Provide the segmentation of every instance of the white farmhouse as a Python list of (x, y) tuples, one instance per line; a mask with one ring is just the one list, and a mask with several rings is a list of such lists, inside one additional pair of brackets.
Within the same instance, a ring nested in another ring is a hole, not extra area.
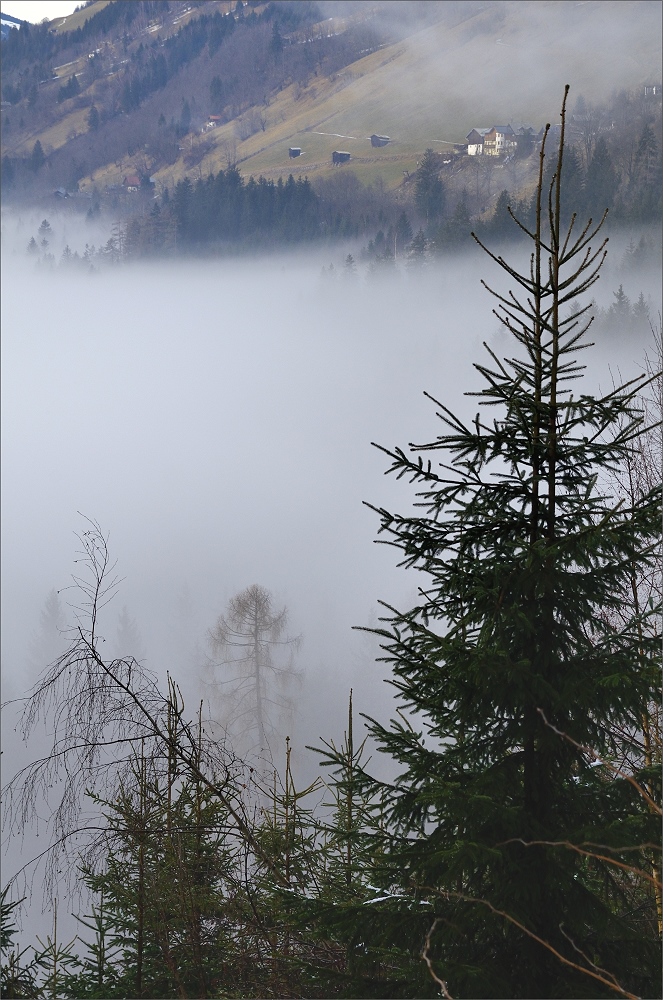
[(467, 146), (467, 153), (470, 155), (483, 155), (483, 148), (484, 136), (492, 130), (489, 128), (473, 128), (470, 133), (466, 136)]

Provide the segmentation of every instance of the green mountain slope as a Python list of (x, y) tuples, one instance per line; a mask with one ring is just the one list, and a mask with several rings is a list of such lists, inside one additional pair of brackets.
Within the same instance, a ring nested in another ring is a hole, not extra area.
[[(50, 108), (49, 115), (31, 113), (28, 96), (17, 109), (4, 107), (3, 156), (28, 157), (38, 139), (47, 157), (57, 152), (52, 182), (71, 184), (62, 163), (78, 166), (71, 172), (82, 191), (119, 185), (129, 173), (148, 174), (168, 188), (184, 176), (202, 176), (236, 162), (244, 175), (330, 174), (332, 150), (349, 150), (355, 171), (363, 180), (380, 176), (390, 186), (400, 182), (404, 171), (414, 170), (421, 153), (428, 145), (443, 151), (462, 141), (471, 127), (511, 122), (539, 126), (555, 117), (564, 83), (570, 82), (574, 97), (597, 102), (620, 90), (640, 91), (660, 75), (661, 4), (647, 0), (595, 0), (591, 3), (515, 0), (426, 4), (426, 26), (416, 31), (421, 4), (299, 4), (296, 15), (288, 2), (247, 5), (239, 16), (269, 19), (255, 24), (249, 54), (238, 56), (239, 32), (214, 51), (206, 44), (159, 88), (145, 96), (135, 110), (122, 102), (128, 79), (146, 72), (148, 53), (168, 50), (174, 35), (195, 20), (238, 9), (231, 3), (148, 4), (125, 0), (123, 10), (133, 4), (138, 14), (127, 28), (119, 23), (99, 39), (90, 38), (88, 48), (100, 44), (105, 73), (90, 80), (87, 51), (54, 69), (58, 85), (78, 73), (82, 92)], [(234, 93), (215, 128), (208, 127), (211, 81), (224, 78), (231, 65)], [(74, 36), (87, 12), (116, 6), (96, 3), (57, 24), (58, 33)], [(274, 56), (269, 35), (278, 21), (285, 54)], [(365, 30), (369, 52), (342, 65), (345, 39), (348, 58), (356, 52)], [(92, 136), (88, 120), (91, 103), (101, 109), (101, 125)], [(180, 123), (176, 141), (158, 133), (157, 124)], [(372, 148), (368, 137), (375, 132), (392, 137), (385, 148)], [(336, 46), (335, 63), (320, 55), (323, 44)], [(279, 73), (278, 59), (287, 57), (296, 69)], [(302, 147), (303, 156), (293, 161), (288, 155), (288, 146)], [(337, 17), (313, 23), (320, 13)]]
[[(406, 159), (411, 169), (419, 153), (438, 139), (461, 143), (471, 127), (511, 121), (528, 122), (537, 127), (554, 118), (564, 84), (570, 81), (576, 98), (580, 93), (589, 101), (602, 99), (614, 90), (637, 88), (655, 77), (660, 60), (660, 5), (650, 3), (598, 2), (589, 4), (508, 2), (479, 12), (453, 28), (441, 23), (349, 66), (339, 79), (313, 83), (303, 98), (283, 101), (285, 121), (239, 145), (238, 154), (243, 170), (271, 175), (284, 169), (285, 144), (301, 145), (307, 151), (307, 170), (327, 168), (332, 148), (348, 149), (368, 171)], [(374, 151), (365, 138), (375, 132), (392, 136), (394, 144)], [(357, 137), (350, 139), (314, 135), (315, 130)]]

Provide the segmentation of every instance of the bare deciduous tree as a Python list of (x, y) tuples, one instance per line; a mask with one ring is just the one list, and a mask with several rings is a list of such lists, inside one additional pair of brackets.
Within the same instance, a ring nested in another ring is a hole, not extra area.
[(220, 146), (222, 153), (222, 157), (227, 169), (231, 169), (235, 167), (237, 162), (237, 143), (235, 138), (231, 136), (231, 138), (223, 140)]
[[(612, 486), (620, 500), (627, 508), (631, 508), (660, 482), (663, 451), (663, 346), (660, 323), (657, 329), (651, 327), (655, 342), (654, 355), (647, 355), (645, 368), (649, 379), (640, 398), (646, 431), (636, 438), (621, 467), (612, 473)], [(621, 605), (610, 612), (618, 625), (622, 625), (630, 619), (635, 620), (640, 650), (644, 650), (645, 640), (652, 638), (661, 640), (661, 619), (647, 614), (649, 607), (660, 607), (663, 596), (663, 569), (660, 560), (652, 565), (639, 561), (632, 562), (627, 586)], [(628, 730), (613, 726), (613, 751), (620, 767), (627, 773), (638, 772), (643, 766), (651, 773), (659, 773), (663, 759), (663, 720), (660, 697), (649, 705), (639, 727)], [(652, 853), (651, 863), (659, 932), (663, 929), (663, 904), (662, 900), (659, 850)], [(657, 794), (654, 782), (644, 781), (643, 791), (652, 803)]]
[[(292, 716), (292, 702), (285, 689), (297, 676), (292, 664), (292, 658), (302, 638), (284, 635), (288, 619), (287, 609), (275, 610), (270, 592), (254, 583), (230, 600), (226, 614), (220, 616), (209, 636), (214, 653), (221, 657), (214, 667), (213, 687), (223, 695), (222, 710), (232, 735), (245, 742), (247, 735), (251, 744), (257, 743), (261, 750), (269, 749), (269, 738), (276, 733), (276, 715)], [(274, 662), (274, 653), (279, 649), (287, 654), (283, 665)]]
[(83, 839), (85, 858), (94, 857), (95, 847), (102, 849), (106, 827), (97, 813), (86, 812), (86, 802), (111, 796), (130, 772), (138, 752), (165, 773), (175, 768), (180, 776), (197, 782), (222, 804), (227, 813), (230, 832), (237, 837), (238, 848), (248, 850), (274, 872), (278, 882), (284, 881), (254, 834), (246, 790), (249, 783), (243, 762), (228, 748), (185, 717), (183, 697), (171, 678), (164, 694), (155, 674), (131, 656), (110, 659), (102, 651), (106, 640), (100, 630), (100, 616), (120, 585), (102, 530), (96, 522), (89, 520), (87, 529), (80, 534), (79, 574), (73, 577), (75, 623), (69, 631), (69, 647), (47, 668), (26, 700), (21, 723), (25, 740), (43, 723), (52, 743), (45, 754), (18, 771), (3, 788), (5, 832), (20, 835), (27, 827), (46, 827), (48, 846), (13, 878), (26, 878), (40, 860), (45, 862), (44, 897), (49, 900), (62, 874), (69, 889), (76, 878)]

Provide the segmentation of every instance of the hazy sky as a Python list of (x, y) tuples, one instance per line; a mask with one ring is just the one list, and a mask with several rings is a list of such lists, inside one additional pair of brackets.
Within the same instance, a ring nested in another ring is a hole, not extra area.
[(1, 0), (0, 9), (3, 13), (34, 23), (39, 23), (45, 18), (52, 19), (68, 15), (74, 11), (76, 7), (81, 5), (82, 0)]

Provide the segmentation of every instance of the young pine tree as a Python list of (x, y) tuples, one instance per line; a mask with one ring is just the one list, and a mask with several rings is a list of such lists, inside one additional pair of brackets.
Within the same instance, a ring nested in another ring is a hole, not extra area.
[(89, 927), (96, 933), (83, 960), (79, 982), (87, 992), (79, 994), (94, 997), (157, 997), (214, 995), (225, 969), (233, 964), (234, 954), (228, 931), (236, 901), (236, 846), (227, 835), (227, 816), (199, 781), (181, 779), (174, 761), (151, 760), (137, 756), (128, 777), (121, 785), (113, 801), (103, 803), (108, 826), (100, 870), (83, 869), (87, 888), (100, 895), (100, 904)]
[[(477, 365), (485, 386), (478, 394), (483, 411), (468, 426), (438, 403), (443, 429), (429, 444), (386, 450), (393, 472), (418, 484), (419, 513), (402, 516), (380, 509), (381, 531), (402, 554), (403, 565), (421, 571), (420, 602), (407, 612), (391, 608), (379, 633), (403, 712), (388, 728), (372, 721), (372, 734), (400, 768), (397, 780), (372, 787), (383, 796), (388, 820), (381, 874), (374, 875), (392, 899), (383, 905), (394, 943), (418, 939), (420, 949), (433, 925), (427, 957), (453, 997), (551, 997), (659, 995), (660, 951), (649, 847), (660, 839), (660, 809), (645, 790), (660, 786), (660, 777), (641, 754), (624, 773), (618, 733), (638, 732), (659, 686), (656, 630), (640, 627), (653, 612), (648, 607), (625, 617), (610, 613), (626, 605), (632, 566), (654, 563), (660, 530), (660, 484), (628, 502), (610, 495), (607, 473), (625, 461), (642, 431), (635, 381), (601, 398), (571, 389), (582, 375), (579, 352), (586, 346), (587, 307), (567, 308), (597, 280), (606, 245), (592, 246), (601, 225), (561, 228), (566, 96), (562, 109), (562, 133), (550, 187), (545, 186), (545, 141), (541, 153), (534, 226), (523, 229), (531, 242), (531, 266), (523, 272), (485, 251), (513, 280), (518, 291), (497, 297), (499, 317), (514, 341), (514, 356)], [(397, 995), (429, 996), (438, 988), (423, 978)], [(399, 895), (409, 915), (391, 919)]]

